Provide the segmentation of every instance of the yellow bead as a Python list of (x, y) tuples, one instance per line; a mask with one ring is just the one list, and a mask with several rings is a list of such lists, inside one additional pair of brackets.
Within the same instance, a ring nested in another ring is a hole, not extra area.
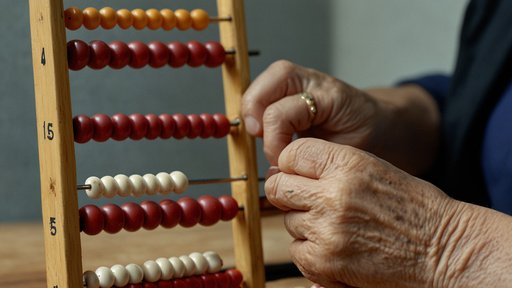
[(147, 16), (144, 10), (140, 9), (135, 9), (131, 11), (131, 12), (133, 19), (133, 27), (138, 30), (144, 29), (146, 27), (148, 20)]
[(76, 30), (81, 27), (81, 26), (83, 22), (83, 14), (81, 10), (75, 7), (70, 7), (64, 11), (64, 15), (65, 25), (68, 29), (72, 30)]
[(192, 19), (192, 28), (199, 31), (203, 30), (207, 28), (209, 24), (209, 16), (207, 12), (205, 10), (201, 9), (195, 9), (191, 11), (190, 15)]
[(181, 9), (179, 9), (174, 12), (174, 13), (177, 19), (177, 25), (176, 25), (179, 30), (186, 30), (190, 28), (192, 24), (192, 17), (191, 19), (190, 14), (187, 10)]
[(161, 14), (159, 13), (161, 12), (156, 9), (150, 9), (146, 10), (146, 15), (148, 19), (148, 21), (147, 25), (149, 29), (154, 30), (161, 28), (163, 19)]
[(100, 24), (104, 29), (111, 29), (115, 27), (117, 23), (117, 19), (116, 12), (113, 8), (109, 7), (105, 7), (99, 10), (99, 11), (101, 19)]
[(129, 10), (125, 9), (121, 9), (116, 12), (117, 18), (117, 23), (119, 27), (123, 29), (127, 29), (131, 27), (133, 23), (133, 19), (132, 14)]
[(169, 30), (173, 29), (176, 25), (177, 23), (177, 19), (173, 11), (169, 9), (162, 9), (160, 12), (161, 15), (163, 19), (162, 22), (162, 28), (165, 30)]
[(83, 10), (83, 24), (86, 29), (92, 30), (98, 28), (100, 24), (101, 20), (100, 14), (99, 13), (97, 9), (92, 7), (88, 7)]

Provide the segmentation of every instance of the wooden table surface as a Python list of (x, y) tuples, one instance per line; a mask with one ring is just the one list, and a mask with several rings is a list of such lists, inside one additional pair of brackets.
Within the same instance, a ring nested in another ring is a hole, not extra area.
[[(225, 267), (234, 266), (233, 253), (233, 248), (230, 223), (220, 223), (211, 227), (178, 228), (172, 229), (157, 229), (153, 231), (123, 232), (113, 235), (104, 233), (94, 236), (82, 235), (82, 261), (84, 270), (93, 270), (100, 266), (111, 266), (115, 264), (143, 263), (147, 260), (163, 257), (179, 256), (193, 252), (202, 252), (210, 250), (217, 251), (225, 261)], [(0, 224), (0, 287), (19, 288), (38, 288), (45, 287), (44, 249), (42, 225), (38, 223), (22, 223)], [(282, 218), (280, 215), (262, 218), (264, 251), (265, 263), (272, 264), (289, 262), (288, 245), (291, 240), (283, 226)], [(312, 283), (302, 278), (290, 278), (268, 282), (266, 287), (309, 287)]]

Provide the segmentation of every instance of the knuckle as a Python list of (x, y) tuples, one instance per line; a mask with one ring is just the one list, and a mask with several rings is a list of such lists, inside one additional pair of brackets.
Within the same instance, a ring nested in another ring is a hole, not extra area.
[(287, 60), (279, 60), (277, 61), (276, 61), (270, 65), (269, 69), (280, 71), (283, 75), (287, 75), (294, 72), (297, 66), (291, 62)]

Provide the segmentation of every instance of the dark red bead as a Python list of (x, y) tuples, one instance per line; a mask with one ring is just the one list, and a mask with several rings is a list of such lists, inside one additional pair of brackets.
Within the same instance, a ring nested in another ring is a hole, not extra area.
[(204, 64), (207, 58), (208, 54), (208, 52), (204, 45), (196, 41), (191, 41), (187, 43), (187, 47), (190, 53), (190, 55), (187, 64), (192, 67), (196, 67), (200, 66)]
[(172, 116), (176, 124), (176, 127), (174, 132), (173, 137), (177, 139), (181, 139), (187, 136), (190, 129), (190, 123), (188, 119), (184, 114), (178, 113), (177, 114), (173, 114)]
[(121, 288), (143, 288), (143, 285), (139, 283), (135, 284), (129, 284)]
[(222, 272), (218, 272), (220, 273), (215, 273), (213, 274), (217, 281), (217, 287), (220, 288), (231, 288), (231, 281), (230, 277), (226, 274)]
[(161, 208), (163, 213), (162, 217), (161, 226), (165, 228), (172, 228), (176, 226), (180, 221), (181, 220), (182, 210), (180, 205), (173, 201), (168, 199), (164, 199), (166, 200), (162, 200), (159, 204)]
[(157, 283), (145, 282), (144, 281), (143, 288), (158, 288), (158, 284)]
[(131, 59), (129, 65), (133, 68), (137, 68), (135, 69), (141, 68), (145, 66), (149, 63), (150, 51), (147, 45), (139, 41), (135, 41), (130, 43), (129, 42), (128, 46), (130, 50)]
[(205, 274), (200, 276), (202, 281), (203, 285), (204, 288), (216, 288), (218, 287), (216, 278), (215, 278), (214, 274)]
[(80, 227), (82, 231), (88, 235), (97, 235), (103, 230), (104, 226), (104, 217), (102, 212), (97, 206), (91, 205), (86, 205), (79, 209)]
[(89, 43), (90, 48), (89, 55), (89, 59), (88, 66), (93, 69), (101, 69), (107, 66), (110, 62), (110, 55), (111, 51), (109, 47), (104, 41), (94, 40)]
[(237, 201), (232, 197), (227, 195), (223, 195), (218, 198), (219, 201), (222, 207), (222, 211), (221, 220), (226, 221), (232, 220), (238, 213), (239, 209)]
[(168, 62), (170, 66), (176, 68), (184, 66), (188, 61), (190, 56), (190, 53), (187, 47), (187, 46), (180, 42), (174, 42), (167, 44), (167, 48), (168, 47), (170, 53)]
[(165, 139), (167, 139), (173, 136), (176, 124), (173, 118), (170, 114), (162, 114), (158, 116), (162, 122), (162, 127), (161, 131), (160, 138)]
[(201, 213), (201, 218), (199, 223), (204, 226), (209, 226), (213, 225), (219, 221), (222, 215), (222, 206), (217, 198), (209, 195), (201, 195), (197, 200), (197, 201), (201, 207), (202, 212)]
[(74, 70), (80, 70), (84, 68), (88, 64), (89, 60), (89, 45), (83, 41), (79, 40), (72, 40), (67, 43), (67, 53), (68, 65), (69, 69)]
[(123, 42), (119, 41), (114, 41), (109, 44), (109, 46), (111, 51), (110, 55), (111, 55), (109, 66), (114, 69), (119, 69), (123, 68), (130, 63), (130, 55), (131, 53), (129, 48), (127, 44)]
[(103, 230), (109, 233), (113, 234), (118, 232), (123, 229), (125, 220), (125, 216), (123, 210), (118, 206), (114, 204), (108, 204), (101, 207), (104, 217), (104, 226)]
[(159, 281), (158, 282), (158, 288), (173, 288), (173, 284), (172, 281), (168, 280), (161, 280)]
[(160, 136), (163, 124), (162, 121), (157, 115), (153, 114), (147, 114), (145, 116), (148, 122), (148, 130), (145, 137), (151, 140), (155, 139)]
[(113, 130), (111, 138), (115, 140), (120, 141), (127, 139), (131, 134), (131, 129), (132, 127), (130, 119), (127, 115), (119, 113), (117, 114), (116, 114), (111, 117), (113, 128)]
[(203, 129), (200, 136), (202, 138), (207, 138), (212, 137), (215, 133), (216, 126), (217, 126), (215, 121), (212, 115), (210, 114), (204, 113), (200, 115), (200, 117), (203, 123)]
[(218, 113), (217, 113), (213, 115), (214, 121), (215, 119), (216, 127), (215, 132), (213, 136), (216, 138), (222, 138), (226, 136), (230, 131), (231, 126), (229, 121), (225, 115)]
[(121, 207), (124, 212), (125, 216), (125, 222), (124, 229), (128, 231), (133, 232), (138, 230), (143, 226), (144, 222), (144, 211), (141, 207), (141, 206), (137, 204), (132, 202), (124, 203)]
[(192, 276), (193, 277), (186, 278), (184, 279), (187, 284), (187, 287), (192, 288), (202, 288), (202, 283), (201, 278)]
[(162, 216), (163, 212), (160, 206), (156, 203), (152, 201), (143, 201), (140, 205), (141, 207), (144, 211), (144, 222), (142, 227), (147, 230), (152, 230), (156, 228), (161, 224), (162, 220)]
[(203, 122), (199, 115), (195, 114), (188, 114), (187, 117), (189, 121), (190, 125), (190, 129), (188, 133), (187, 137), (191, 139), (197, 138), (202, 133), (203, 127)]
[(242, 284), (243, 280), (243, 276), (241, 272), (239, 270), (235, 269), (230, 269), (224, 272), (230, 277), (231, 287), (233, 288), (237, 288)]
[(205, 62), (205, 66), (213, 68), (213, 67), (217, 67), (223, 64), (225, 60), (226, 54), (224, 47), (219, 43), (214, 41), (210, 41), (205, 43), (205, 47), (207, 50), (207, 58)]
[(201, 217), (201, 208), (196, 200), (189, 197), (183, 197), (176, 202), (181, 206), (182, 212), (182, 216), (179, 224), (183, 227), (191, 227), (197, 224)]
[(112, 120), (111, 119), (108, 115), (102, 114), (97, 114), (90, 117), (93, 121), (94, 131), (93, 138), (94, 140), (99, 142), (103, 142), (107, 140), (111, 137), (113, 128)]
[(190, 288), (186, 285), (189, 284), (183, 279), (176, 279), (175, 281), (174, 279), (173, 287), (176, 288)]
[(73, 118), (73, 125), (74, 141), (78, 143), (85, 143), (92, 139), (92, 138), (94, 134), (94, 126), (93, 122), (88, 116), (84, 115), (78, 115)]
[(130, 138), (134, 140), (139, 140), (145, 137), (147, 133), (149, 126), (148, 120), (145, 117), (145, 116), (139, 113), (134, 113), (136, 114), (132, 114), (129, 116), (131, 123), (131, 133)]
[(154, 41), (147, 44), (150, 51), (149, 64), (151, 67), (158, 68), (163, 66), (167, 64), (169, 60), (170, 54), (169, 50), (167, 46), (161, 42), (157, 41)]

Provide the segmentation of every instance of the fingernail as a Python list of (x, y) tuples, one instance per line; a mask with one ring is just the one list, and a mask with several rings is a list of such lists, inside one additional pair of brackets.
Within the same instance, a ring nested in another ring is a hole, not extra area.
[(270, 177), (280, 172), (279, 168), (276, 166), (271, 166), (267, 171), (265, 178), (266, 181), (269, 177)]
[(247, 132), (253, 135), (255, 135), (259, 132), (260, 128), (260, 126), (258, 122), (255, 118), (251, 116), (248, 116), (244, 118), (245, 125)]

